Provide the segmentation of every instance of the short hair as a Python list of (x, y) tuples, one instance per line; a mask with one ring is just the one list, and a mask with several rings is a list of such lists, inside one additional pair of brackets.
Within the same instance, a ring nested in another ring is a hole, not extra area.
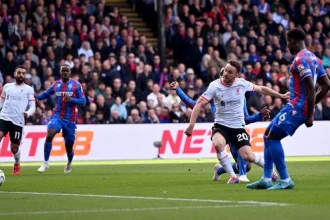
[(22, 65), (18, 65), (15, 69), (15, 73), (16, 71), (16, 70), (20, 68), (25, 70), (26, 71), (28, 70)]
[(221, 68), (220, 72), (220, 76), (222, 76), (224, 72), (224, 68)]
[(68, 64), (64, 64), (60, 66), (60, 70), (61, 69), (64, 67), (68, 67), (70, 72), (71, 72), (71, 69), (69, 65)]
[(242, 66), (239, 61), (233, 60), (229, 60), (228, 63), (229, 64), (234, 67), (236, 68), (238, 74), (241, 72), (242, 68)]
[(302, 29), (294, 28), (292, 29), (288, 32), (287, 37), (288, 39), (293, 40), (304, 41), (306, 37), (306, 36), (305, 32)]

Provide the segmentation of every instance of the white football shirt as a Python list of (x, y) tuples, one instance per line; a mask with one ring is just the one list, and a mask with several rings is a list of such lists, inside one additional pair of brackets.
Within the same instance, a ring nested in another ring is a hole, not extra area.
[(241, 78), (237, 78), (231, 86), (229, 87), (223, 83), (221, 79), (218, 79), (210, 83), (208, 88), (201, 97), (208, 102), (209, 102), (213, 99), (216, 107), (215, 122), (216, 123), (232, 128), (245, 128), (244, 113), (243, 109), (244, 107), (245, 93), (248, 91), (254, 91), (254, 84), (251, 83)]
[(7, 120), (5, 121), (10, 121), (15, 125), (23, 127), (25, 123), (24, 114), (28, 105), (29, 101), (35, 101), (34, 95), (34, 91), (32, 87), (26, 84), (18, 85), (15, 83), (8, 83), (3, 87), (3, 91), (0, 98), (4, 100), (4, 102), (0, 114), (0, 119)]

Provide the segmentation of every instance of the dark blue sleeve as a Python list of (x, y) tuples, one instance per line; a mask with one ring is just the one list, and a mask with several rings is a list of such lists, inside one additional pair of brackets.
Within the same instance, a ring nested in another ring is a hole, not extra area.
[(255, 122), (262, 121), (262, 118), (260, 114), (258, 113), (250, 116), (247, 109), (247, 103), (245, 98), (244, 103), (244, 115), (245, 119), (244, 119), (246, 124), (250, 124)]
[(77, 97), (75, 98), (71, 98), (71, 102), (73, 102), (75, 104), (80, 105), (84, 105), (86, 104), (86, 100), (82, 90), (81, 84), (77, 82), (77, 88), (76, 86), (77, 93), (76, 91)]
[(262, 121), (263, 120), (261, 115), (258, 113), (252, 115), (251, 116), (245, 117), (245, 123), (248, 124), (254, 123), (260, 121)]
[(195, 106), (196, 102), (196, 101), (193, 100), (186, 95), (180, 87), (177, 89), (176, 90), (176, 91), (181, 100), (189, 107), (192, 108)]
[(214, 118), (215, 118), (216, 112), (216, 107), (214, 102), (212, 98), (212, 100), (210, 102), (212, 113)]
[(55, 86), (56, 82), (54, 83), (45, 91), (37, 96), (37, 100), (44, 100), (48, 98), (53, 94), (55, 93)]

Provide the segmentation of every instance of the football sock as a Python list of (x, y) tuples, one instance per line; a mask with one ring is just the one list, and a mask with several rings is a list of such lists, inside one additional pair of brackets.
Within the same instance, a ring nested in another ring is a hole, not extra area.
[[(217, 174), (219, 175), (223, 175), (222, 174), (226, 173), (225, 169), (222, 167), (221, 167), (217, 170)], [(239, 174), (239, 171), (237, 169), (237, 163), (233, 163), (232, 166), (233, 169), (235, 174)]]
[(236, 162), (232, 164), (232, 167), (235, 173), (235, 174), (239, 174), (239, 170), (237, 168), (237, 163)]
[(264, 168), (264, 160), (261, 156), (255, 155), (255, 159), (253, 163), (263, 168)]
[(284, 151), (281, 142), (278, 140), (267, 140), (266, 143), (269, 148), (273, 160), (275, 164), (277, 170), (280, 176), (282, 181), (289, 181), (290, 179), (287, 169), (286, 165)]
[(20, 163), (20, 149), (17, 149), (19, 150), (15, 153), (17, 154), (14, 154), (15, 164), (15, 165), (19, 165)]
[(264, 168), (264, 172), (263, 177), (266, 182), (271, 181), (271, 177), (273, 172), (273, 161), (270, 149), (269, 142), (270, 141), (265, 140), (264, 143), (265, 143), (264, 154), (264, 162), (265, 160)]
[(221, 151), (223, 152), (217, 154), (218, 159), (220, 162), (220, 163), (226, 172), (232, 177), (237, 177), (233, 170), (229, 156), (225, 151)]
[(69, 140), (65, 142), (66, 149), (67, 153), (68, 162), (71, 163), (73, 159), (74, 155), (73, 144), (74, 146), (74, 142), (73, 140)]
[(239, 169), (239, 173), (240, 177), (242, 175), (246, 175), (247, 169), (247, 162), (244, 160), (243, 159), (239, 153), (238, 156)]
[(223, 175), (222, 174), (226, 173), (225, 169), (222, 167), (220, 167), (217, 171), (218, 176), (219, 175)]
[(44, 161), (48, 164), (49, 159), (52, 148), (52, 142), (45, 142), (44, 147)]

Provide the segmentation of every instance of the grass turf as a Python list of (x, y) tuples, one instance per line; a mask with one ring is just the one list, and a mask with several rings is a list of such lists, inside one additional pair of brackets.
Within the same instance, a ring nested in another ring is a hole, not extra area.
[[(0, 163), (0, 167), (6, 174), (6, 181), (0, 189), (0, 219), (34, 219), (133, 219), (253, 219), (330, 219), (330, 186), (329, 161), (313, 162), (289, 162), (288, 167), (296, 186), (294, 190), (278, 191), (260, 191), (246, 189), (246, 184), (226, 185), (228, 175), (224, 175), (220, 181), (216, 182), (211, 181), (214, 163), (203, 161), (199, 162), (171, 163), (158, 161), (153, 164), (145, 164), (139, 163), (127, 165), (75, 165), (73, 172), (69, 175), (63, 175), (64, 166), (53, 166), (43, 174), (36, 173), (38, 166), (27, 166), (23, 164), (20, 176), (15, 177), (11, 176), (11, 167)], [(261, 176), (262, 170), (254, 165), (248, 176), (250, 180), (255, 181)], [(27, 192), (50, 193), (54, 194), (16, 194), (7, 192)], [(285, 203), (290, 205), (283, 206), (261, 202)], [(164, 198), (185, 198), (188, 200), (170, 199), (161, 199)], [(66, 194), (80, 194), (81, 196), (64, 195)], [(236, 201), (257, 201), (240, 203)], [(117, 198), (109, 197), (109, 195), (122, 197)]]

